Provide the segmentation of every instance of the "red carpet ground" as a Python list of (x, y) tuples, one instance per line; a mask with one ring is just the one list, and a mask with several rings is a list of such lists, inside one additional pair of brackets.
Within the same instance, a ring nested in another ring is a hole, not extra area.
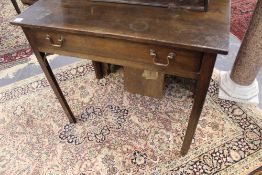
[(231, 12), (232, 13), (231, 20), (231, 33), (238, 37), (241, 41), (242, 40), (247, 29), (250, 21), (251, 20), (253, 11), (256, 5), (257, 0), (231, 0), (231, 7), (232, 5)]

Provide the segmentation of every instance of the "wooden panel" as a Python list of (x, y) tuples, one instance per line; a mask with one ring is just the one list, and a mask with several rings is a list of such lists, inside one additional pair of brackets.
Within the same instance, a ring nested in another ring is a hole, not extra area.
[(97, 36), (112, 38), (117, 38), (132, 41), (153, 44), (157, 44), (200, 51), (203, 52), (209, 52), (227, 54), (229, 43), (230, 5), (229, 0), (214, 0), (209, 2), (209, 9), (207, 13), (176, 9), (164, 8), (154, 8), (146, 6), (106, 3), (98, 3), (87, 0), (40, 0), (31, 6), (24, 12), (16, 17), (23, 19), (12, 23), (17, 25), (26, 27), (55, 29)]
[[(107, 39), (99, 37), (93, 37), (84, 35), (59, 32), (36, 30), (37, 31), (32, 30), (32, 34), (34, 37), (37, 44), (39, 50), (44, 52), (53, 53), (58, 53), (58, 51), (62, 51), (70, 53), (84, 53), (82, 54), (101, 56), (108, 57), (119, 60), (119, 65), (122, 65), (121, 61), (126, 60), (131, 61), (135, 63), (148, 64), (150, 69), (165, 72), (169, 74), (178, 74), (176, 73), (186, 74), (186, 72), (194, 72), (198, 73), (200, 66), (202, 57), (202, 53), (198, 52), (181, 50), (182, 49), (175, 49), (167, 47), (146, 44), (142, 44), (116, 39)], [(176, 57), (172, 60), (170, 60), (170, 65), (166, 67), (164, 66), (158, 66), (153, 63), (153, 59), (150, 55), (150, 49), (154, 49), (156, 51), (158, 59), (154, 60), (162, 64), (167, 64), (167, 56), (172, 52), (176, 53)], [(51, 41), (54, 44), (59, 44), (59, 39), (63, 36), (63, 42), (61, 47), (56, 47), (51, 45)], [(49, 35), (52, 41), (46, 39), (47, 35)], [(117, 62), (112, 64), (118, 64)]]
[(124, 67), (124, 84), (125, 90), (131, 93), (133, 93), (160, 99), (163, 95), (164, 79), (164, 74), (159, 72), (145, 70), (141, 69), (137, 69), (128, 67)]

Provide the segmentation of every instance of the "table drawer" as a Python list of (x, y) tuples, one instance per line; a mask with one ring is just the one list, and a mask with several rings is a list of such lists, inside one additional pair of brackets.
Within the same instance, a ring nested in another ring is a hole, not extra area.
[(31, 33), (34, 38), (39, 50), (44, 52), (65, 53), (78, 53), (96, 56), (111, 58), (119, 60), (121, 66), (123, 61), (133, 62), (139, 64), (143, 64), (151, 69), (163, 71), (169, 74), (177, 74), (177, 72), (183, 73), (184, 72), (198, 72), (200, 68), (202, 57), (202, 53), (200, 52), (182, 50), (163, 46), (154, 45), (138, 43), (130, 41), (126, 41), (117, 39), (106, 38), (89, 36), (85, 35), (68, 33), (48, 31), (36, 30)]

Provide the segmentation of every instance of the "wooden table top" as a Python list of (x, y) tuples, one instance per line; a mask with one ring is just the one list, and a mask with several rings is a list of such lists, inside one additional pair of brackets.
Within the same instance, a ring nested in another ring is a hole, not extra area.
[(209, 12), (200, 12), (176, 9), (172, 9), (157, 7), (150, 7), (134, 5), (104, 3), (96, 2), (91, 2), (87, 0), (40, 0), (30, 7), (24, 12), (16, 17), (11, 23), (17, 25), (24, 27), (53, 29), (75, 33), (87, 34), (88, 35), (115, 38), (123, 39), (133, 41), (153, 44), (157, 44), (207, 52), (223, 54), (227, 54), (229, 47), (230, 8), (230, 0), (213, 0), (209, 2)]

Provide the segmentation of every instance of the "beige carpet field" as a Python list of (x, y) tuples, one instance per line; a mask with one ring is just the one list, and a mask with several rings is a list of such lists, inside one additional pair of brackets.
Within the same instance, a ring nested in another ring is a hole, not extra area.
[(79, 175), (148, 174), (152, 175), (165, 174), (183, 175), (188, 174), (233, 174), (237, 175), (244, 174), (252, 167), (258, 166), (262, 159), (262, 113), (253, 106), (240, 104), (218, 99), (218, 74), (215, 72), (210, 86), (208, 95), (191, 149), (187, 155), (182, 158), (179, 154), (192, 104), (191, 82), (172, 77), (166, 77), (165, 93), (164, 98), (160, 100), (124, 92), (122, 70), (99, 81), (95, 78), (91, 61), (83, 61), (72, 65), (56, 70), (56, 76), (71, 107), (78, 120), (77, 124), (70, 124), (52, 90), (43, 75), (36, 76), (0, 89), (0, 175), (36, 175), (40, 174), (53, 175)]

